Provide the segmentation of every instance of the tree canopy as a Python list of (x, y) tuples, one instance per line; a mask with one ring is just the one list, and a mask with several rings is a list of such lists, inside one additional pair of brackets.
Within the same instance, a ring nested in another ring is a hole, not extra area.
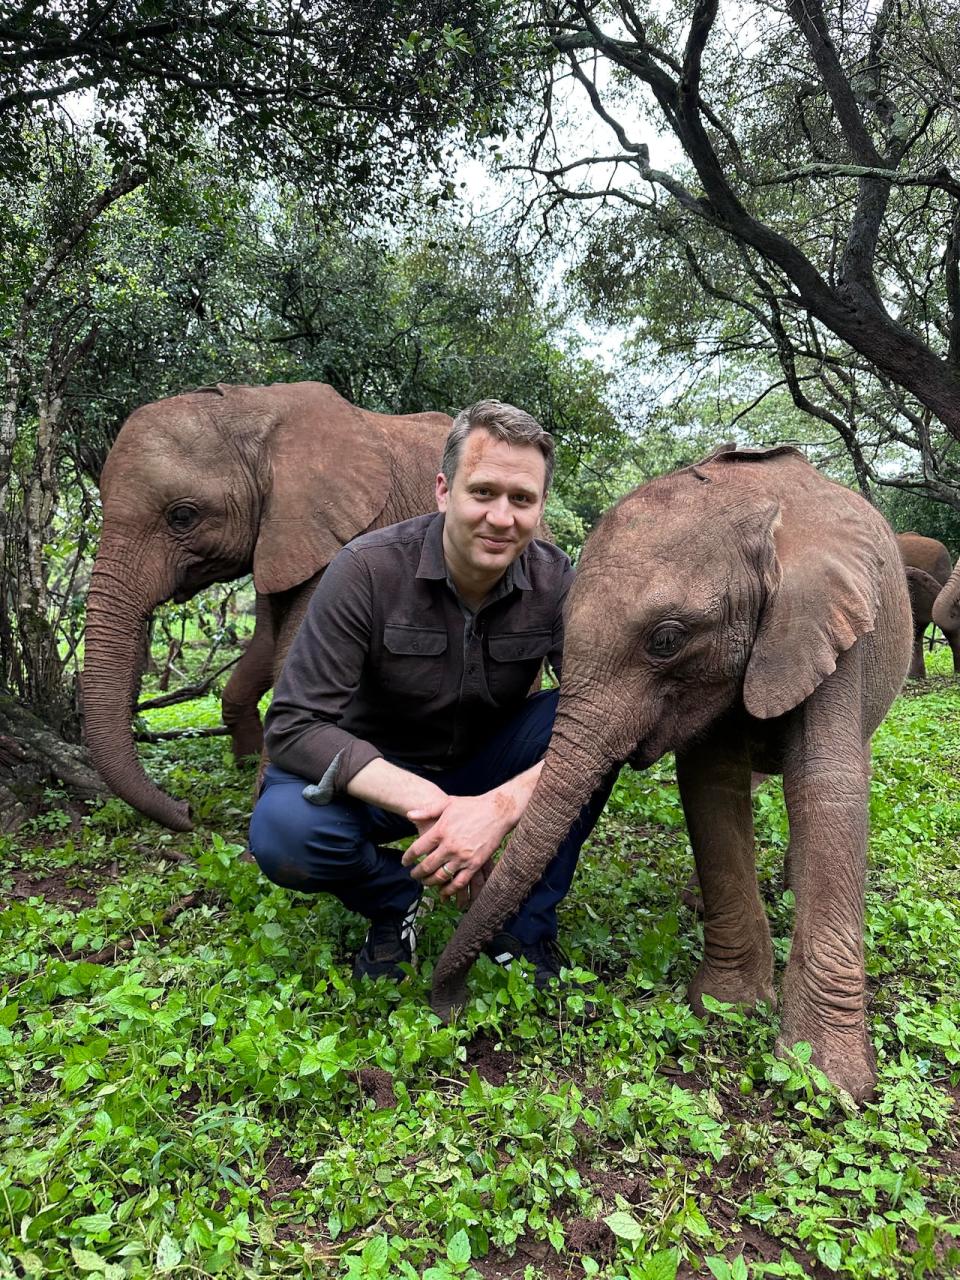
[[(405, 225), (372, 220), (365, 230), (318, 211), (309, 193), (224, 175), (213, 147), (172, 169), (121, 184), (106, 147), (91, 135), (39, 132), (33, 181), (18, 175), (6, 182), (8, 251), (0, 262), (0, 307), (8, 378), (0, 445), (9, 461), (0, 490), (5, 577), (0, 602), (0, 682), (62, 724), (73, 716), (62, 667), (75, 661), (81, 631), (83, 588), (95, 543), (97, 478), (108, 449), (128, 412), (147, 401), (213, 382), (327, 381), (353, 402), (386, 412), (451, 411), (490, 393), (522, 403), (557, 433), (567, 471), (593, 450), (618, 447), (621, 434), (606, 401), (606, 380), (565, 331), (566, 315), (527, 289), (500, 241), (439, 211)], [(582, 526), (560, 493), (551, 509), (558, 533), (569, 545), (582, 538)]]
[(190, 4), (175, 0), (69, 0), (62, 4), (9, 3), (0, 14), (0, 146), (6, 167), (31, 166), (30, 127), (38, 121), (88, 114), (113, 159), (152, 167), (190, 154), (200, 137), (215, 144), (224, 164), (248, 174), (255, 163), (263, 176), (287, 178), (344, 199), (357, 186), (383, 193), (402, 183), (414, 160), (438, 164), (455, 131), (468, 139), (501, 131), (517, 97), (524, 51), (510, 4), (499, 0), (470, 0), (454, 6), (443, 0), (406, 0), (402, 3), (311, 0), (295, 8), (278, 2)]
[[(780, 364), (777, 378), (801, 408), (824, 420), (846, 440), (862, 482), (895, 483), (957, 502), (956, 442), (960, 439), (960, 183), (955, 176), (959, 145), (954, 57), (960, 22), (955, 7), (933, 0), (858, 6), (807, 0), (743, 9), (714, 0), (696, 0), (691, 9), (575, 2), (541, 9), (544, 34), (557, 54), (545, 77), (546, 108), (529, 163), (541, 207), (554, 219), (564, 205), (585, 211), (594, 297), (611, 309), (627, 295), (648, 324), (651, 290), (680, 303), (660, 311), (660, 332), (670, 331), (675, 350), (699, 341), (702, 353), (759, 354)], [(610, 143), (579, 142), (559, 125), (573, 90), (584, 95)], [(665, 128), (682, 154), (663, 162)]]

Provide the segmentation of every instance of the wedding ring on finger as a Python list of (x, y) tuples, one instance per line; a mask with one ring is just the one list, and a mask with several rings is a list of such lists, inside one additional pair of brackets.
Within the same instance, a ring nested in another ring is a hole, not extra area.
[(444, 862), (438, 870), (438, 874), (443, 873), (444, 879), (448, 883), (454, 879), (455, 872), (450, 869), (448, 865)]

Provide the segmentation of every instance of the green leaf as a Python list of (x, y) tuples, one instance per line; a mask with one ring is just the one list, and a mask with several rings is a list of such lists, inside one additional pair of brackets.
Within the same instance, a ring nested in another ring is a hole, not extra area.
[(447, 1247), (447, 1257), (451, 1264), (459, 1269), (464, 1268), (471, 1260), (471, 1248), (468, 1235), (465, 1229), (460, 1229), (449, 1241)]
[(679, 1263), (679, 1251), (675, 1248), (657, 1252), (646, 1262), (643, 1274), (644, 1280), (676, 1280)]
[(155, 1266), (158, 1272), (164, 1273), (172, 1270), (181, 1261), (182, 1251), (176, 1240), (168, 1234), (164, 1234), (160, 1240), (155, 1257)]
[(113, 1224), (110, 1212), (82, 1216), (74, 1221), (73, 1226), (83, 1232), (93, 1235), (110, 1230)]
[(720, 1256), (712, 1256), (704, 1259), (709, 1270), (716, 1280), (731, 1280), (732, 1276), (732, 1271), (729, 1262), (724, 1258)]
[(298, 1073), (300, 1077), (308, 1076), (318, 1071), (323, 1071), (325, 1079), (330, 1079), (343, 1065), (337, 1050), (339, 1036), (334, 1034), (322, 1038), (314, 1044), (306, 1047), (302, 1056)]
[(831, 1270), (835, 1271), (839, 1269), (842, 1259), (842, 1252), (839, 1243), (834, 1240), (821, 1240), (817, 1247), (817, 1256), (820, 1261)]
[(71, 1251), (74, 1260), (78, 1268), (84, 1272), (104, 1271), (109, 1264), (99, 1254), (91, 1250), (83, 1249), (73, 1244)]
[(361, 1257), (365, 1270), (374, 1274), (383, 1270), (387, 1261), (389, 1249), (388, 1238), (384, 1233), (369, 1239), (362, 1252)]
[(641, 1225), (633, 1215), (625, 1212), (614, 1212), (604, 1219), (605, 1223), (618, 1238), (633, 1241), (642, 1240), (645, 1234)]

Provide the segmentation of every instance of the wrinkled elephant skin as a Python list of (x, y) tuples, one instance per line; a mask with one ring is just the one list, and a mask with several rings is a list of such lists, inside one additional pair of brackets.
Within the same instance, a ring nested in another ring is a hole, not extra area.
[(188, 806), (171, 798), (150, 781), (137, 758), (130, 722), (145, 659), (147, 630), (152, 611), (165, 600), (185, 601), (212, 582), (232, 580), (252, 571), (257, 597), (255, 636), (224, 691), (224, 713), (238, 755), (259, 750), (258, 699), (271, 684), (322, 570), (345, 543), (362, 532), (434, 510), (434, 484), (451, 419), (439, 412), (389, 417), (353, 407), (326, 384), (306, 382), (256, 387), (223, 385), (166, 399), (137, 409), (122, 426), (102, 472), (103, 531), (89, 591), (82, 688), (87, 742), (98, 771), (115, 792), (141, 812), (174, 829), (191, 829)]
[(644, 768), (672, 749), (704, 902), (704, 955), (688, 991), (692, 1006), (702, 1012), (704, 996), (746, 1004), (774, 998), (772, 945), (756, 878), (750, 793), (752, 770), (782, 773), (790, 827), (791, 878), (797, 904), (793, 943), (782, 986), (780, 1046), (809, 1041), (815, 1063), (837, 1084), (862, 1099), (874, 1088), (875, 1064), (865, 1018), (863, 931), (870, 737), (901, 686), (910, 657), (911, 624), (905, 576), (891, 529), (861, 497), (825, 479), (792, 448), (759, 451), (721, 450), (703, 463), (651, 481), (623, 499), (603, 518), (585, 546), (569, 601), (561, 695), (554, 733), (536, 790), (507, 850), (438, 962), (434, 977), (433, 1006), (444, 1016), (463, 1002), (468, 966), (507, 916), (525, 899), (585, 801), (610, 769), (626, 759)]

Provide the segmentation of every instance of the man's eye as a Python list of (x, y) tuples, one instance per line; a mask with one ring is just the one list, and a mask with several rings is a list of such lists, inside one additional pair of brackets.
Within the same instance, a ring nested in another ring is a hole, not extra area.
[(647, 642), (647, 652), (653, 656), (659, 658), (674, 656), (683, 646), (689, 638), (689, 631), (682, 623), (670, 621), (659, 624), (651, 634)]

